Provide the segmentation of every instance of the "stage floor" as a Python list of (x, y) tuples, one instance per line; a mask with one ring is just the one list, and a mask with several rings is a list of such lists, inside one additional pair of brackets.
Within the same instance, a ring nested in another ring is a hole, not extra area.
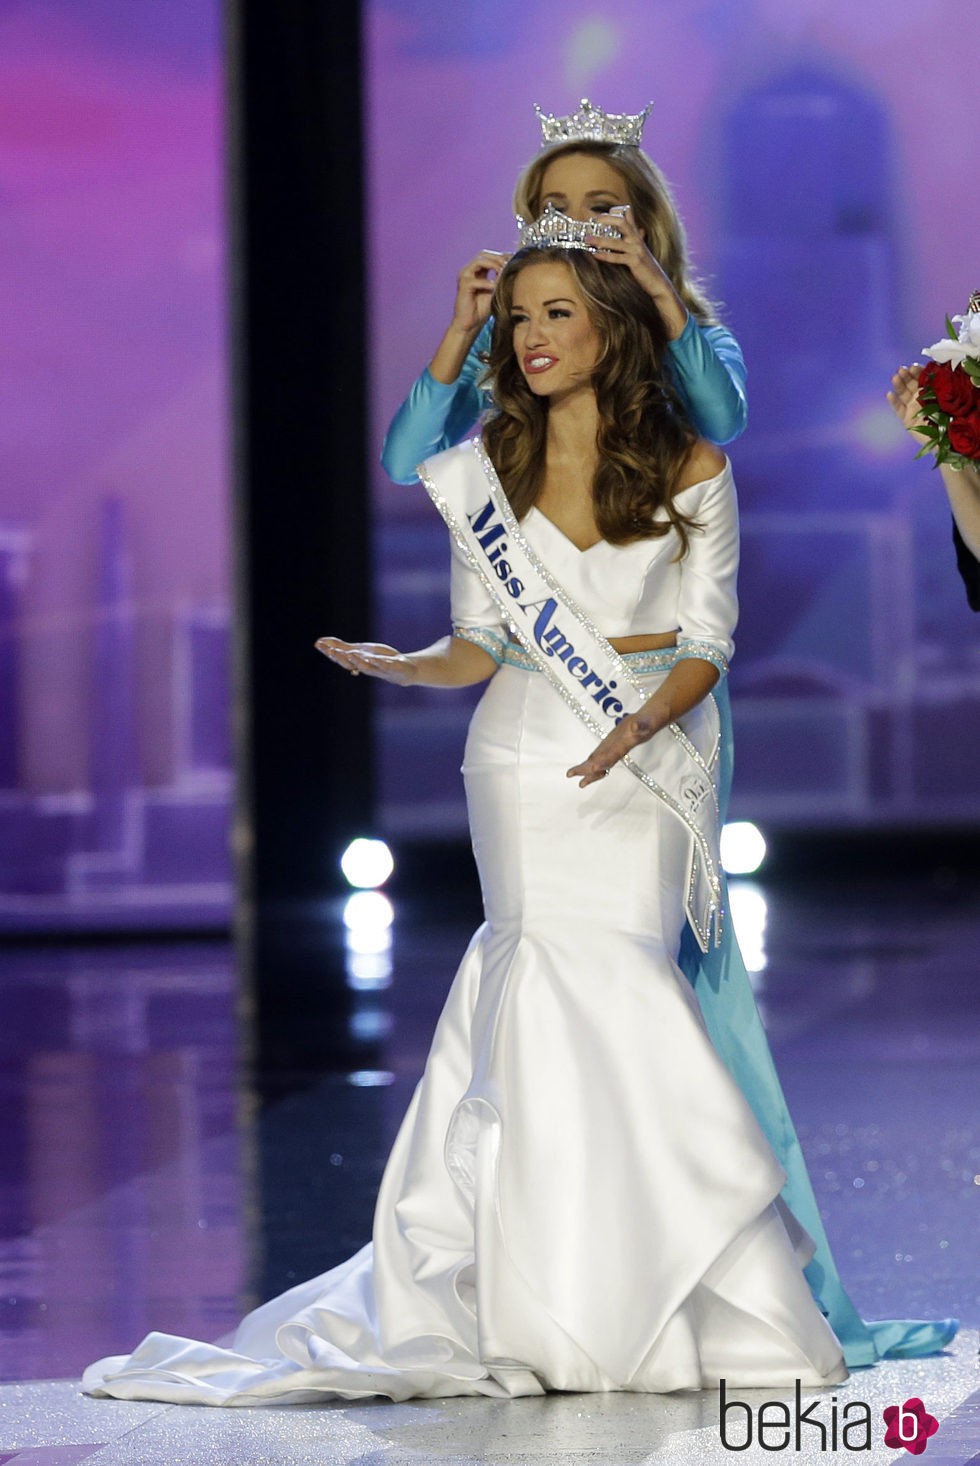
[[(0, 1137), (0, 1464), (244, 1463), (593, 1462), (720, 1462), (731, 1458), (719, 1435), (718, 1397), (556, 1396), (512, 1402), (477, 1400), (226, 1411), (93, 1401), (79, 1395), (76, 1375), (90, 1359), (131, 1348), (151, 1329), (217, 1340), (251, 1304), (345, 1258), (368, 1238), (374, 1192), (388, 1146), (424, 1059), (428, 1034), (469, 933), (460, 923), (437, 923), (405, 902), (397, 905), (390, 987), (362, 977), (344, 1019), (349, 1066), (323, 1075), (263, 1077), (263, 1101), (243, 1064), (232, 955), (222, 942), (11, 948), (0, 956), (0, 1041), (5, 1122)], [(876, 1425), (869, 1463), (909, 1457), (882, 1445), (881, 1409), (917, 1395), (942, 1422), (924, 1457), (933, 1466), (980, 1461), (980, 982), (980, 890), (975, 879), (942, 872), (916, 883), (745, 888), (739, 904), (745, 945), (756, 958), (758, 994), (844, 1280), (865, 1318), (960, 1316), (964, 1329), (946, 1357), (861, 1371), (834, 1392), (840, 1419), (847, 1401), (868, 1401)], [(819, 1408), (829, 1439), (804, 1425), (796, 1460), (827, 1459), (833, 1400), (825, 1394)], [(739, 1393), (748, 1402), (782, 1398), (776, 1390)], [(755, 1446), (735, 1453), (741, 1461), (771, 1460)]]

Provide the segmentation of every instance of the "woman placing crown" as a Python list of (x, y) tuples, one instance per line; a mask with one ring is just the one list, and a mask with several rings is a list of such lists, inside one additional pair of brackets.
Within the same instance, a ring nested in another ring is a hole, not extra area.
[[(606, 225), (600, 247), (603, 258), (627, 271), (657, 306), (668, 335), (667, 362), (671, 379), (695, 427), (705, 438), (723, 444), (738, 436), (746, 425), (745, 366), (736, 339), (721, 323), (697, 283), (688, 260), (684, 230), (664, 175), (639, 146), (650, 106), (638, 114), (608, 114), (583, 99), (579, 112), (560, 119), (537, 110), (544, 148), (521, 173), (514, 196), (515, 213), (535, 220), (549, 204), (575, 220)], [(508, 256), (486, 249), (466, 264), (458, 278), (452, 318), (436, 351), (392, 421), (382, 451), (382, 465), (395, 482), (414, 483), (418, 462), (462, 440), (473, 428), (488, 402), (480, 385), (491, 334), (490, 307), (495, 278)]]
[(487, 917), (463, 958), (382, 1180), (371, 1243), (348, 1262), (264, 1305), (242, 1323), (231, 1350), (153, 1334), (129, 1357), (104, 1360), (86, 1372), (85, 1388), (114, 1396), (235, 1405), (381, 1394), (397, 1400), (458, 1395), (522, 1396), (551, 1390), (659, 1392), (718, 1385), (831, 1384), (847, 1376), (841, 1343), (814, 1300), (802, 1271), (815, 1245), (780, 1196), (786, 1174), (709, 1034), (678, 960), (686, 927), (706, 964), (725, 951), (717, 852), (720, 719), (713, 695), (732, 649), (738, 540), (734, 489), (729, 461), (689, 426), (667, 366), (668, 332), (655, 302), (628, 271), (612, 268), (572, 221), (568, 232), (535, 233), (503, 269), (495, 291), (491, 361), (495, 406), (482, 435), (425, 463), (424, 483), (451, 531), (453, 635), (417, 653), (324, 637), (319, 648), (341, 667), (403, 685), (489, 684), (471, 722), (463, 771)]

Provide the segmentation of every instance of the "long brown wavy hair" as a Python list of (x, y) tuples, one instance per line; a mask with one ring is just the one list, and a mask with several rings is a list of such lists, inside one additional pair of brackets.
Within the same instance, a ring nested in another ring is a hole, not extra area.
[(548, 412), (547, 399), (534, 395), (522, 373), (513, 346), (513, 304), (515, 280), (524, 269), (544, 262), (569, 267), (602, 344), (592, 379), (598, 409), (597, 466), (592, 490), (595, 521), (602, 538), (615, 545), (664, 535), (676, 528), (685, 554), (690, 530), (701, 527), (676, 509), (674, 502), (684, 466), (697, 437), (666, 369), (667, 331), (652, 297), (638, 285), (625, 267), (609, 264), (583, 250), (525, 249), (512, 256), (497, 281), (492, 306), (494, 328), (487, 372), (495, 406), (483, 429), (483, 441), (517, 517), (522, 518), (537, 500), (544, 476)]
[(582, 154), (603, 159), (619, 173), (624, 182), (635, 223), (642, 230), (646, 244), (669, 278), (692, 315), (703, 325), (716, 324), (719, 316), (695, 274), (688, 256), (686, 234), (668, 183), (658, 166), (639, 148), (600, 141), (572, 141), (554, 145), (541, 152), (519, 175), (514, 194), (514, 212), (528, 219), (537, 219), (541, 212), (542, 181), (548, 165), (556, 159), (574, 154)]

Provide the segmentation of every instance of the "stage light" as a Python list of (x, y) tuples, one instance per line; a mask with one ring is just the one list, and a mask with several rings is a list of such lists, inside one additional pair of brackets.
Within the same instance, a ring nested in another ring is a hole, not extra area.
[(359, 954), (364, 955), (389, 953), (392, 945), (391, 930), (394, 918), (394, 911), (391, 902), (382, 893), (374, 891), (360, 891), (348, 898), (344, 908), (345, 946), (348, 954)]
[(345, 949), (348, 957), (390, 954), (392, 945), (390, 927), (377, 925), (366, 924), (347, 929), (345, 933)]
[(356, 838), (348, 845), (340, 860), (341, 869), (350, 886), (367, 890), (376, 889), (386, 882), (394, 870), (394, 861), (390, 849), (382, 840), (367, 838)]
[(349, 933), (373, 930), (387, 932), (394, 921), (394, 909), (389, 899), (380, 892), (372, 890), (361, 890), (349, 897), (344, 907), (343, 922)]
[(379, 951), (375, 942), (375, 950), (364, 952), (352, 947), (348, 939), (346, 948), (345, 969), (347, 976), (347, 986), (356, 991), (373, 991), (388, 989), (392, 983), (393, 966), (390, 940)]
[(346, 977), (348, 986), (357, 991), (364, 992), (388, 988), (392, 981), (392, 932), (394, 909), (389, 899), (378, 891), (362, 890), (350, 896), (345, 905), (343, 915)]
[(757, 826), (747, 821), (726, 823), (722, 830), (720, 843), (722, 864), (728, 875), (746, 875), (754, 873), (761, 867), (766, 855), (766, 841)]
[(391, 1071), (377, 1070), (359, 1070), (347, 1074), (347, 1083), (353, 1087), (364, 1088), (385, 1087), (394, 1084), (395, 1076)]
[(376, 1007), (360, 1008), (351, 1014), (348, 1027), (351, 1036), (362, 1043), (376, 1042), (388, 1036), (392, 1030), (394, 1021), (391, 1014)]

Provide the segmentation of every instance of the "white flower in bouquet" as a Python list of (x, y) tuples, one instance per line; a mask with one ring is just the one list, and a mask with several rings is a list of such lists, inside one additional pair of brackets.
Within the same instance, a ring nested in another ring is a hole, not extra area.
[(980, 358), (980, 309), (976, 310), (971, 309), (964, 315), (953, 316), (948, 324), (950, 335), (923, 351), (924, 355), (939, 363), (950, 363), (955, 366), (961, 365), (967, 357)]

